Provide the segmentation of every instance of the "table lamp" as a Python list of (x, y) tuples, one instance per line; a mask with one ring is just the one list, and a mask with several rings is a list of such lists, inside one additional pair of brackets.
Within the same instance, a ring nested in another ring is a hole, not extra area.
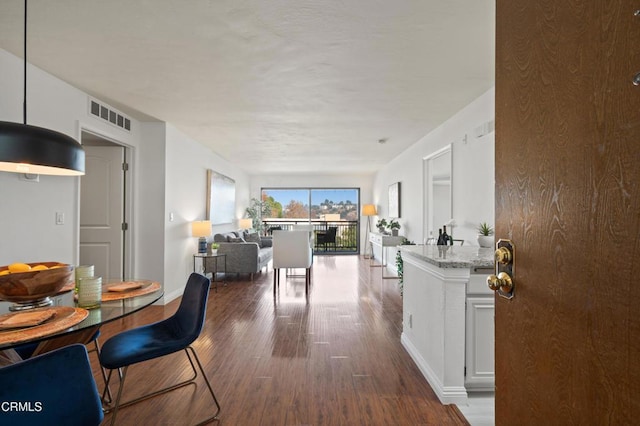
[(202, 221), (195, 221), (191, 223), (192, 231), (192, 237), (199, 237), (198, 244), (198, 254), (206, 254), (207, 250), (207, 244), (206, 237), (212, 234), (211, 222), (207, 220)]
[(243, 219), (239, 219), (239, 228), (242, 229), (251, 229), (253, 226), (253, 222), (251, 218), (241, 218)]
[(365, 204), (362, 208), (362, 215), (367, 217), (367, 224), (365, 242), (365, 249), (364, 258), (371, 258), (372, 254), (367, 255), (368, 250), (370, 247), (369, 236), (371, 228), (370, 221), (370, 217), (377, 215), (376, 205), (371, 204)]

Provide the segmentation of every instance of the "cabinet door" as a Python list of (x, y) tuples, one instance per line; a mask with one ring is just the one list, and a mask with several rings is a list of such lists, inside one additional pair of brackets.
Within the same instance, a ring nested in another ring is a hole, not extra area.
[(494, 358), (494, 297), (467, 297), (466, 316), (466, 370), (465, 385), (468, 391), (474, 390), (483, 391), (488, 390), (493, 392), (495, 383)]

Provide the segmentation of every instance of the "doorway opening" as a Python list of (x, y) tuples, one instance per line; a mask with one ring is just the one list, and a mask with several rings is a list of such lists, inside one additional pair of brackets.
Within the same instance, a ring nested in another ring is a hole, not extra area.
[(81, 142), (86, 152), (86, 174), (81, 178), (80, 189), (80, 226), (79, 261), (81, 265), (94, 265), (94, 274), (106, 280), (123, 280), (130, 275), (130, 243), (129, 232), (131, 215), (128, 202), (130, 191), (130, 179), (128, 179), (128, 160), (131, 150), (116, 141), (82, 129)]

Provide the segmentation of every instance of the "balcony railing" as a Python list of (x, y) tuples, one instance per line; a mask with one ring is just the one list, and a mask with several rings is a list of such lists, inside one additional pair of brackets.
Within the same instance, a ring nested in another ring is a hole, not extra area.
[[(264, 227), (269, 235), (274, 229), (291, 230), (296, 224), (313, 225), (314, 254), (359, 254), (359, 222), (342, 220), (334, 221), (329, 221), (317, 219), (311, 221), (304, 219), (269, 219), (263, 221)], [(318, 234), (327, 232), (332, 227), (336, 227), (336, 234), (335, 241), (330, 241), (322, 242), (322, 237), (318, 238)]]

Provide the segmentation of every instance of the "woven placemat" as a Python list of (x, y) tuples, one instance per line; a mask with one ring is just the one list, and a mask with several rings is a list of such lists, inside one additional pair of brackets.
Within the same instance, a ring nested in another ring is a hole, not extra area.
[[(117, 300), (121, 300), (144, 295), (155, 292), (161, 288), (160, 283), (148, 280), (131, 280), (133, 281), (118, 282), (114, 282), (103, 286), (102, 302), (105, 302)], [(128, 291), (108, 291), (109, 287), (123, 284), (126, 283), (141, 283), (142, 287)]]
[[(53, 307), (39, 308), (36, 310), (54, 310), (54, 316), (40, 325), (25, 328), (6, 330), (0, 331), (0, 344), (9, 344), (18, 343), (51, 335), (64, 330), (81, 322), (87, 317), (89, 313), (86, 309), (63, 306), (57, 306)], [(2, 317), (16, 314), (10, 313), (2, 315)]]

